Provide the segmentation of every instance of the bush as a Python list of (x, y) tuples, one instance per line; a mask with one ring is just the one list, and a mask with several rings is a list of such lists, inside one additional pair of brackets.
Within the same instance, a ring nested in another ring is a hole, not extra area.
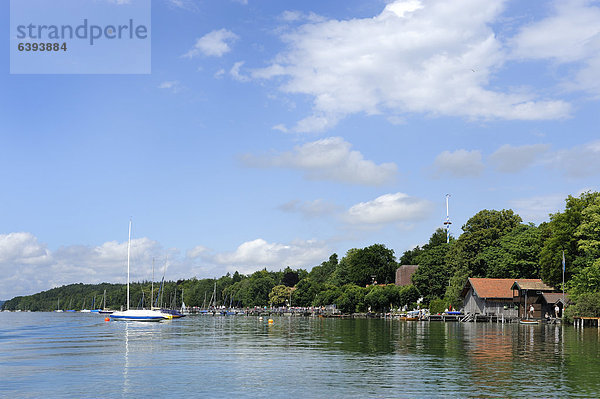
[(438, 299), (436, 298), (431, 301), (429, 305), (429, 310), (431, 314), (435, 314), (444, 312), (447, 307), (447, 301), (446, 301), (442, 299)]
[(574, 317), (600, 317), (600, 293), (587, 293), (579, 295), (575, 304), (570, 306), (565, 309), (564, 316), (564, 321), (568, 323), (572, 322)]

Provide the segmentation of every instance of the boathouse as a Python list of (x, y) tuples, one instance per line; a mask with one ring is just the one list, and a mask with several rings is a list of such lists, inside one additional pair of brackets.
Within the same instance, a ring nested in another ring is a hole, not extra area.
[(461, 296), (463, 299), (464, 313), (469, 314), (476, 314), (502, 316), (509, 318), (513, 318), (518, 316), (518, 310), (513, 300), (513, 291), (510, 287), (518, 280), (512, 279), (474, 278), (469, 278), (464, 287)]
[[(566, 305), (570, 304), (569, 298), (568, 294), (564, 294), (560, 292), (555, 292), (551, 293), (542, 293), (541, 304), (542, 310), (542, 316), (548, 314), (550, 317), (559, 318), (563, 316), (563, 310)], [(555, 306), (558, 306), (559, 308), (558, 314), (555, 313)]]
[[(544, 317), (547, 310), (543, 309), (543, 305), (544, 301), (543, 294), (556, 293), (555, 289), (543, 283), (541, 279), (529, 279), (525, 280), (515, 280), (511, 288), (515, 293), (515, 302), (518, 303), (519, 309), (519, 317), (525, 318), (529, 316), (535, 319), (540, 319)], [(533, 314), (531, 314), (529, 310), (532, 305), (533, 307)], [(553, 314), (553, 310), (552, 313), (548, 312), (550, 316)], [(552, 301), (551, 297), (548, 298)]]

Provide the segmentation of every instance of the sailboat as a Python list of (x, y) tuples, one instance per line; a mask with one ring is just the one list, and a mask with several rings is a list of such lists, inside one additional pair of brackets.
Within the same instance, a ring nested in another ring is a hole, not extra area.
[(104, 290), (103, 303), (103, 309), (99, 310), (99, 313), (102, 314), (111, 314), (115, 311), (106, 308), (106, 290)]
[(91, 309), (90, 311), (93, 313), (99, 313), (100, 309), (97, 309), (95, 304), (95, 300), (96, 296), (94, 296), (93, 299)]
[(63, 312), (62, 308), (61, 310), (60, 307), (60, 299), (58, 299), (57, 308), (54, 312)]
[(85, 308), (85, 298), (83, 304), (81, 311), (80, 309), (81, 314), (82, 313), (90, 313), (91, 311), (89, 309)]
[(111, 319), (116, 320), (143, 321), (160, 321), (164, 319), (162, 314), (153, 310), (141, 309), (130, 309), (130, 259), (131, 237), (131, 219), (129, 225), (128, 249), (127, 256), (127, 310), (114, 312), (110, 316)]

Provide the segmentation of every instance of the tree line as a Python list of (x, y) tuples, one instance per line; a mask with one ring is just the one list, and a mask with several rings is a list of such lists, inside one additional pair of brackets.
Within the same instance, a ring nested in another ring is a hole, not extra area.
[[(188, 279), (165, 283), (162, 293), (165, 306), (180, 307), (182, 298), (188, 306), (208, 307), (209, 305), (230, 307), (281, 306), (324, 306), (334, 304), (344, 313), (372, 311), (381, 312), (405, 306), (414, 307), (419, 298), (435, 312), (450, 306), (457, 308), (462, 306), (461, 292), (468, 277), (509, 278), (541, 278), (546, 284), (562, 289), (563, 253), (565, 261), (565, 287), (573, 302), (568, 315), (600, 316), (600, 192), (587, 192), (577, 196), (567, 196), (564, 211), (549, 215), (549, 221), (537, 225), (523, 223), (522, 218), (511, 210), (482, 210), (470, 218), (462, 227), (462, 232), (458, 238), (453, 237), (447, 242), (446, 231), (440, 228), (433, 233), (426, 244), (406, 251), (397, 260), (393, 251), (382, 244), (350, 249), (340, 260), (336, 254), (309, 270), (287, 268), (277, 271), (260, 270), (248, 275), (237, 272), (213, 279)], [(54, 310), (59, 299), (65, 308), (100, 298), (106, 289), (107, 306), (117, 310), (127, 301), (125, 284), (72, 284), (33, 295), (13, 298), (4, 304), (3, 309)], [(152, 294), (150, 281), (131, 284), (132, 307), (141, 304), (148, 306)], [(409, 286), (399, 287), (394, 285), (396, 268), (400, 265), (419, 265)]]

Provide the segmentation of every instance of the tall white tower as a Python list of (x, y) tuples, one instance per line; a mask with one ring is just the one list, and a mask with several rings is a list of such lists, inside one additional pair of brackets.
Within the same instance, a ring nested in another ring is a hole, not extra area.
[(446, 208), (447, 214), (446, 219), (443, 224), (445, 225), (447, 238), (447, 243), (449, 243), (450, 231), (450, 225), (453, 223), (450, 221), (449, 214), (449, 200), (450, 194), (446, 194)]

